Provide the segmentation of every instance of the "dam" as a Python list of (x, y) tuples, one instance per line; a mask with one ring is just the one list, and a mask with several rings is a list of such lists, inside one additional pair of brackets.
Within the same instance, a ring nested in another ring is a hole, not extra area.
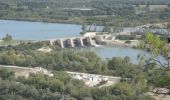
[(51, 45), (55, 45), (60, 47), (63, 48), (67, 48), (80, 47), (91, 46), (96, 47), (99, 43), (100, 45), (104, 43), (104, 40), (112, 39), (114, 37), (111, 35), (97, 35), (93, 33), (94, 34), (88, 34), (87, 36), (87, 34), (83, 36), (77, 37), (61, 38), (54, 39), (50, 39), (50, 41)]

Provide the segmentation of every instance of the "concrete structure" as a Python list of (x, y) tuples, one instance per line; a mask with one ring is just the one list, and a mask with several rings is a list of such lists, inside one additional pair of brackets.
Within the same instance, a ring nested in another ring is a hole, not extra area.
[(94, 32), (90, 33), (89, 33), (81, 37), (73, 37), (67, 38), (51, 39), (50, 41), (51, 45), (56, 45), (62, 48), (73, 47), (77, 47), (92, 46), (96, 46), (98, 44), (102, 44), (100, 43), (104, 41), (104, 39), (113, 38), (113, 36), (111, 35), (96, 35), (96, 33)]
[(51, 52), (53, 50), (51, 48), (47, 47), (44, 47), (40, 48), (36, 51), (45, 52)]
[(67, 72), (71, 77), (76, 79), (81, 80), (84, 82), (86, 86), (91, 87), (95, 87), (102, 88), (103, 87), (112, 85), (120, 81), (121, 77), (115, 77), (102, 75), (90, 74), (86, 73), (72, 72)]
[(88, 33), (84, 34), (84, 38), (85, 37), (91, 36), (90, 37), (92, 36), (96, 36), (96, 32), (87, 32)]

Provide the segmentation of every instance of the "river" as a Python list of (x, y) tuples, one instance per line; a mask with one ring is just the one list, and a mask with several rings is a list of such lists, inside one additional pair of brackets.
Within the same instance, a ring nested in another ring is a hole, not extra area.
[(14, 39), (23, 40), (39, 40), (55, 38), (61, 38), (66, 37), (79, 36), (79, 34), (81, 31), (81, 27), (80, 25), (66, 24), (47, 23), (39, 22), (32, 22), (20, 21), (4, 20), (0, 20), (0, 38), (4, 37), (6, 33), (7, 33), (11, 34)]
[[(80, 32), (82, 31), (81, 26), (82, 25), (66, 24), (52, 23), (34, 22), (19, 21), (7, 20), (0, 20), (0, 38), (4, 37), (6, 33), (7, 33), (11, 34), (14, 39), (21, 40), (43, 40), (56, 38), (71, 37), (76, 36), (80, 36)], [(135, 63), (137, 63), (137, 58), (138, 54), (142, 54), (145, 53), (145, 52), (141, 50), (137, 50), (132, 48), (114, 47), (108, 47), (102, 46), (104, 47), (93, 48), (95, 47), (88, 48), (88, 50), (94, 51), (95, 52), (102, 58), (122, 57), (128, 56), (130, 57), (132, 62)], [(86, 49), (87, 50), (87, 47)]]

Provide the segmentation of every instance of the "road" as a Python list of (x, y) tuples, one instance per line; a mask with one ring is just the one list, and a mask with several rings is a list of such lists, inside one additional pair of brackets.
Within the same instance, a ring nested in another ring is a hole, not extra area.
[(5, 65), (0, 65), (0, 68), (14, 68), (18, 69), (29, 70), (33, 69), (34, 68), (24, 67), (17, 66)]

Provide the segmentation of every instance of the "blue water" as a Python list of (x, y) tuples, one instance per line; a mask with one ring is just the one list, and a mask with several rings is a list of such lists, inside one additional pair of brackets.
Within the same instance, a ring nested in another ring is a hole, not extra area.
[(50, 23), (36, 22), (32, 22), (18, 21), (4, 20), (0, 20), (0, 38), (4, 37), (6, 33), (7, 33), (11, 34), (14, 39), (25, 40), (39, 40), (48, 39), (57, 38), (68, 37), (79, 36), (80, 32), (82, 31), (81, 26), (82, 25), (65, 24)]
[[(80, 32), (82, 31), (81, 26), (82, 25), (66, 24), (51, 23), (35, 22), (18, 21), (6, 20), (0, 20), (0, 38), (4, 37), (6, 33), (7, 33), (11, 34), (14, 39), (25, 40), (42, 40), (67, 37), (80, 36)], [(137, 63), (137, 56), (140, 54), (144, 54), (145, 52), (141, 50), (137, 50), (132, 48), (111, 47), (107, 47), (103, 46), (104, 47), (94, 48), (89, 48), (87, 49), (93, 51), (97, 54), (102, 58), (122, 57), (128, 56), (130, 57), (132, 62), (135, 63)]]
[(136, 64), (138, 63), (137, 57), (139, 56), (137, 55), (145, 55), (143, 54), (147, 55), (149, 54), (148, 52), (144, 52), (144, 51), (131, 48), (123, 47), (110, 47), (102, 46), (104, 47), (100, 47), (94, 48), (95, 47), (89, 48), (84, 49), (86, 50), (90, 50), (96, 52), (96, 54), (100, 57), (105, 59), (106, 58), (118, 57), (125, 58), (123, 57), (128, 56), (130, 57), (132, 62)]

